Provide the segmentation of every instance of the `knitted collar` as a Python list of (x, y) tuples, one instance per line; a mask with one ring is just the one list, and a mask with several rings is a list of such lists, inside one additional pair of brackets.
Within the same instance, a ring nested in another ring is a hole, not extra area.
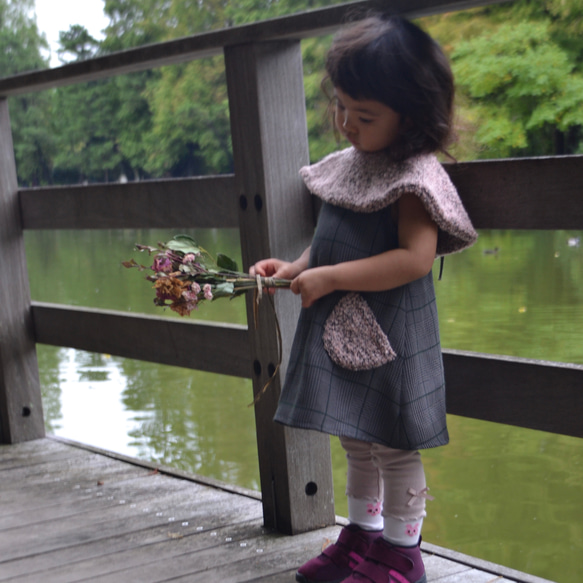
[(316, 164), (301, 168), (300, 173), (309, 190), (325, 202), (357, 212), (373, 212), (386, 207), (398, 200), (405, 192), (418, 196), (438, 228), (437, 256), (458, 252), (472, 245), (478, 237), (449, 176), (433, 154), (418, 155), (401, 162), (393, 162), (385, 152), (367, 153), (351, 148), (332, 153)]

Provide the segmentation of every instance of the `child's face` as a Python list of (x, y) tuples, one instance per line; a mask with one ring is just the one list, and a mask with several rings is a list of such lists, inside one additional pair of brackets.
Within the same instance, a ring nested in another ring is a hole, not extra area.
[(383, 103), (373, 100), (361, 99), (355, 100), (338, 88), (335, 88), (336, 105), (335, 112), (335, 123), (338, 129), (352, 144), (358, 150), (365, 152), (376, 152), (387, 148), (396, 142), (400, 134), (401, 124), (401, 115)]

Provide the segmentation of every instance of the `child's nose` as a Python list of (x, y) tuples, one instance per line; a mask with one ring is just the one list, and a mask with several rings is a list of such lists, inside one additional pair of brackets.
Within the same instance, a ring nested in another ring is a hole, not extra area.
[(343, 128), (348, 131), (352, 131), (354, 129), (354, 125), (349, 115), (348, 111), (345, 111), (344, 115)]

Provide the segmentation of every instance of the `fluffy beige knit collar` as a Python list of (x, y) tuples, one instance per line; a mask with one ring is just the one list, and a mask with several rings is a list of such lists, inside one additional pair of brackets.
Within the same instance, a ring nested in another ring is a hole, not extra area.
[(437, 256), (458, 252), (472, 245), (477, 238), (477, 234), (449, 177), (434, 155), (419, 155), (400, 162), (393, 162), (385, 152), (375, 153), (363, 153), (351, 147), (344, 150), (332, 153), (314, 165), (304, 167), (299, 171), (309, 191), (325, 202), (357, 212), (373, 212), (386, 207), (398, 200), (404, 193), (411, 193), (419, 197), (439, 229), (438, 235)]

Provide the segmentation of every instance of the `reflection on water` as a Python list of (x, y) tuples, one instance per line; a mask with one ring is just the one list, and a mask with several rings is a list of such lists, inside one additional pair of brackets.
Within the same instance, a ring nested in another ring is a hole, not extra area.
[(123, 454), (160, 463), (178, 469), (211, 477), (259, 490), (259, 479), (253, 409), (247, 406), (251, 399), (251, 381), (126, 359), (48, 346), (39, 346), (38, 353), (42, 379), (47, 432)]
[[(583, 440), (450, 416), (451, 445), (424, 453), (429, 484), (436, 500), (430, 503), (423, 536), (428, 541), (563, 583), (578, 583), (582, 568), (583, 528)], [(48, 346), (38, 346), (47, 430), (65, 437), (254, 489), (259, 487), (253, 410), (247, 407), (251, 397), (251, 384), (247, 380)], [(576, 245), (580, 232), (511, 232), (484, 232), (472, 250), (446, 259), (443, 281), (436, 282), (444, 347), (583, 364), (583, 248)], [(166, 239), (175, 233), (155, 231), (27, 232), (27, 255), (34, 300), (161, 314), (152, 304), (152, 293), (142, 274), (121, 268), (119, 262), (130, 257), (133, 242), (150, 243)], [(242, 298), (202, 306), (193, 317), (210, 320), (246, 323)], [(205, 248), (238, 258), (238, 232), (209, 230), (191, 233)], [(347, 513), (344, 494), (345, 464), (337, 439), (331, 440), (338, 515)], [(136, 259), (145, 263), (148, 258), (134, 253)]]

